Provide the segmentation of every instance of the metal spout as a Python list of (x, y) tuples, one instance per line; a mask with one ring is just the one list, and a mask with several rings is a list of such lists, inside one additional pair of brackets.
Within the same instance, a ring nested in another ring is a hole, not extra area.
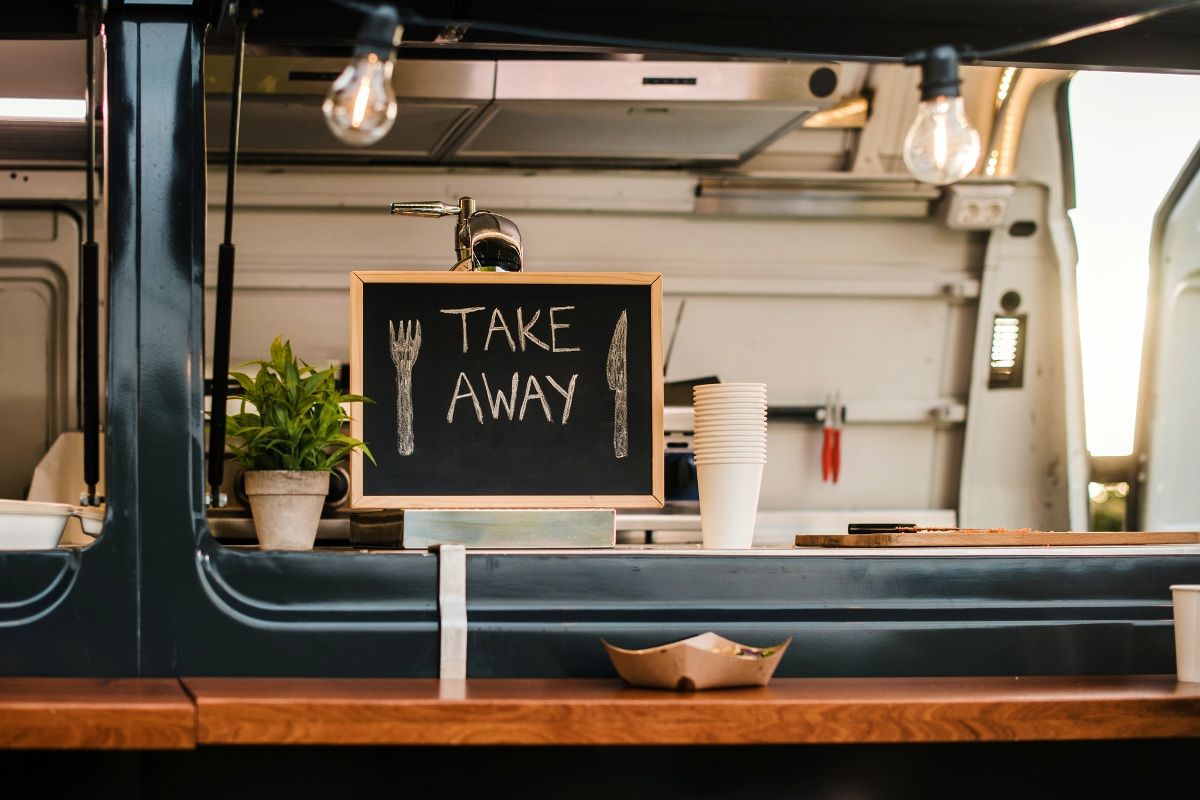
[(437, 201), (391, 203), (391, 214), (428, 217), (439, 217), (453, 214), (458, 216), (455, 234), (455, 248), (458, 261), (451, 271), (491, 271), (518, 272), (522, 270), (523, 244), (519, 229), (511, 219), (487, 210), (476, 210), (476, 203), (472, 197), (461, 197), (456, 207)]

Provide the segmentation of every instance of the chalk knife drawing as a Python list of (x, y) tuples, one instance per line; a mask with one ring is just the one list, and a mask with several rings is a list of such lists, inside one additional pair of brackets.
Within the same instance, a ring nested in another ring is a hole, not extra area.
[(396, 404), (396, 435), (397, 449), (400, 455), (411, 455), (414, 450), (413, 411), (412, 396), (412, 372), (421, 344), (421, 321), (408, 321), (402, 320), (394, 325), (389, 319), (390, 351), (396, 370), (397, 393)]
[(614, 392), (614, 454), (616, 458), (625, 458), (628, 454), (628, 429), (627, 414), (628, 410), (627, 389), (627, 311), (623, 310), (617, 322), (608, 354), (606, 370), (609, 389)]

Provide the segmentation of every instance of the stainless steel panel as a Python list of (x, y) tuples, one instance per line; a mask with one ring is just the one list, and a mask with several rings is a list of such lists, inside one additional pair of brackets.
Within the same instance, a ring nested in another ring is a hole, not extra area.
[[(245, 62), (242, 149), (249, 156), (430, 160), (448, 154), (453, 162), (656, 164), (733, 164), (742, 161), (801, 122), (808, 114), (834, 102), (840, 69), (836, 64), (772, 64), (689, 61), (507, 61), (399, 60), (393, 78), (400, 105), (396, 127), (380, 144), (364, 149), (347, 148), (325, 131), (318, 106), (330, 83), (347, 64), (343, 58), (252, 56)], [(206, 89), (210, 94), (209, 143), (215, 151), (225, 148), (231, 66), (230, 57), (214, 57), (207, 66)]]
[[(337, 140), (327, 128), (320, 107), (333, 79), (347, 66), (347, 58), (250, 56), (245, 61), (243, 79), (243, 106), (239, 145), (241, 154), (282, 159), (286, 157), (306, 158), (428, 160), (435, 158), (456, 132), (492, 98), (496, 62), (400, 60), (393, 73), (393, 84), (400, 106), (395, 126), (383, 140), (368, 148), (352, 148)], [(208, 147), (213, 152), (227, 151), (232, 59), (226, 55), (208, 58), (205, 79), (208, 108), (206, 122)]]
[[(488, 101), (493, 97), (496, 62), (484, 60), (402, 60), (397, 61), (393, 76), (393, 87), (399, 99), (446, 99)], [(331, 82), (348, 64), (348, 58), (256, 56), (248, 54), (243, 67), (243, 92), (245, 97), (257, 95), (326, 95)], [(205, 91), (210, 94), (228, 94), (231, 88), (233, 60), (231, 56), (210, 56), (205, 61)]]
[(813, 107), (822, 100), (810, 90), (810, 79), (817, 70), (827, 69), (838, 75), (840, 66), (826, 63), (775, 64), (723, 62), (607, 61), (517, 61), (500, 61), (497, 66), (495, 94), (496, 100), (587, 100), (723, 102), (779, 102)]
[(727, 103), (592, 101), (497, 101), (470, 129), (454, 149), (449, 161), (596, 161), (693, 163), (737, 163), (768, 141), (799, 123), (807, 111), (794, 106)]
[[(355, 148), (338, 141), (326, 126), (321, 109), (321, 98), (312, 96), (255, 96), (244, 97), (238, 152), (245, 156), (305, 155), (344, 158), (388, 158), (410, 160), (426, 160), (434, 158), (457, 129), (479, 109), (475, 104), (464, 102), (403, 102), (394, 127), (380, 142), (368, 148)], [(209, 96), (206, 120), (207, 136), (210, 152), (225, 152), (228, 148), (229, 99), (223, 96)]]

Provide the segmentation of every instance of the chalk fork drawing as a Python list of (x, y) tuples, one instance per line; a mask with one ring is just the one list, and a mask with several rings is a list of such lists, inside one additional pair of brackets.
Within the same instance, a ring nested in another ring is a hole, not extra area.
[(606, 372), (609, 389), (614, 392), (614, 454), (616, 458), (625, 458), (628, 454), (628, 431), (627, 414), (628, 410), (627, 389), (627, 311), (623, 309), (616, 324), (607, 359)]
[(413, 411), (412, 398), (412, 372), (421, 344), (421, 321), (408, 321), (402, 320), (395, 324), (389, 320), (390, 346), (391, 356), (396, 369), (397, 392), (396, 407), (396, 435), (397, 449), (400, 455), (411, 455), (414, 450)]

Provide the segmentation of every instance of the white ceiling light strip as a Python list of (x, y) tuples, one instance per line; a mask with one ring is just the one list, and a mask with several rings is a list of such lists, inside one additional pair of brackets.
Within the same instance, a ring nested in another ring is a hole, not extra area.
[(70, 121), (83, 122), (86, 118), (86, 101), (82, 99), (20, 98), (0, 98), (0, 119)]

